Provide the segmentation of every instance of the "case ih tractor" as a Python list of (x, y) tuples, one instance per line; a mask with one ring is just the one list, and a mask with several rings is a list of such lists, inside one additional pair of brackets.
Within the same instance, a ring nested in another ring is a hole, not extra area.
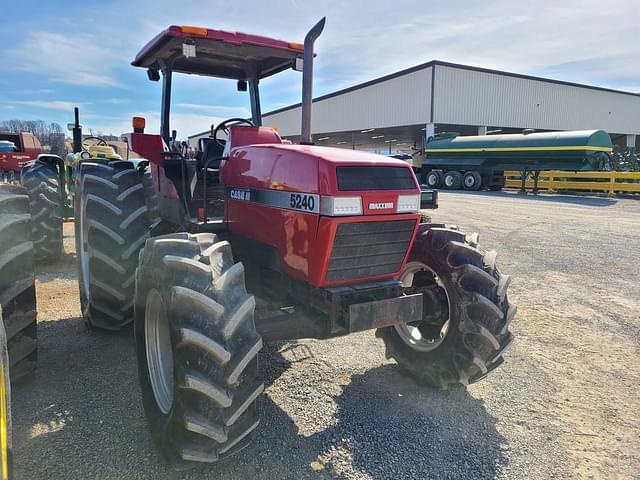
[[(161, 135), (144, 133), (144, 118), (134, 118), (134, 131), (128, 138), (130, 148), (150, 161), (148, 178), (126, 161), (82, 161), (76, 180), (75, 208), (82, 311), (89, 326), (115, 330), (133, 322), (144, 407), (155, 442), (167, 461), (177, 469), (220, 460), (246, 446), (259, 423), (257, 401), (264, 389), (257, 358), (265, 342), (306, 338), (326, 339), (373, 328), (386, 345), (386, 353), (418, 381), (442, 389), (478, 381), (503, 362), (502, 353), (512, 338), (507, 328), (516, 311), (507, 300), (508, 277), (497, 270), (494, 253), (479, 249), (477, 235), (466, 235), (455, 228), (421, 222), (421, 192), (411, 166), (402, 161), (361, 152), (314, 146), (310, 131), (313, 46), (324, 26), (324, 18), (308, 32), (303, 45), (257, 36), (203, 28), (171, 26), (145, 45), (132, 64), (146, 69), (151, 80), (162, 80)], [(249, 91), (252, 119), (230, 119), (219, 124), (200, 155), (189, 159), (169, 129), (172, 77), (176, 72), (236, 80), (240, 91)], [(302, 141), (298, 146), (281, 139), (277, 132), (261, 125), (259, 80), (291, 68), (302, 69)]]

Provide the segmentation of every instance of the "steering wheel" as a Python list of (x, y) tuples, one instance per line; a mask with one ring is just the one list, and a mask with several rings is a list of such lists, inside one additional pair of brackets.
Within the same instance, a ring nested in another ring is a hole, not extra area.
[(226, 144), (226, 140), (216, 138), (218, 134), (221, 130), (229, 136), (229, 127), (242, 124), (246, 124), (249, 126), (255, 126), (252, 121), (242, 118), (232, 118), (223, 121), (213, 130), (212, 136), (214, 140), (220, 147), (224, 148)]
[(85, 150), (88, 150), (89, 146), (92, 146), (84, 143), (88, 140), (94, 140), (96, 141), (92, 145), (104, 146), (108, 146), (107, 142), (103, 138), (96, 136), (87, 136), (89, 137), (85, 137), (82, 141), (82, 145)]

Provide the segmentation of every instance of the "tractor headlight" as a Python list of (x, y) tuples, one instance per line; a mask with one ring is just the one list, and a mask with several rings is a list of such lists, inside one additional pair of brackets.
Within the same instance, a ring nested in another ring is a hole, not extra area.
[(320, 204), (320, 212), (322, 215), (333, 216), (339, 216), (362, 215), (363, 211), (362, 206), (362, 202), (360, 197), (340, 197), (322, 196)]
[(417, 212), (420, 208), (420, 194), (413, 195), (398, 195), (397, 207), (396, 212), (398, 213)]

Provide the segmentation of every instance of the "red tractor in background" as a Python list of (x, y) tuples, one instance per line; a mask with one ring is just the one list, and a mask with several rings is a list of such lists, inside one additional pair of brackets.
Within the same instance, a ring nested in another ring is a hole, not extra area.
[(43, 153), (43, 149), (39, 140), (34, 134), (28, 132), (14, 133), (0, 132), (0, 181), (11, 182), (17, 182), (20, 173), (23, 166), (29, 162), (36, 159), (39, 155)]
[[(75, 218), (81, 300), (84, 318), (91, 327), (118, 330), (133, 321), (144, 408), (154, 439), (167, 462), (179, 469), (224, 458), (246, 446), (259, 421), (256, 403), (264, 388), (257, 360), (264, 341), (309, 338), (325, 339), (373, 328), (386, 344), (387, 354), (418, 381), (441, 389), (478, 381), (503, 362), (502, 353), (512, 339), (507, 327), (516, 313), (506, 297), (509, 277), (498, 272), (494, 253), (479, 249), (477, 235), (466, 235), (456, 228), (424, 222), (421, 213), (421, 190), (410, 165), (402, 161), (362, 152), (313, 146), (311, 128), (313, 46), (324, 27), (324, 18), (308, 32), (303, 45), (257, 36), (189, 26), (171, 26), (145, 45), (132, 64), (146, 69), (150, 80), (162, 80), (161, 135), (144, 133), (144, 119), (134, 118), (128, 147), (150, 161), (146, 172), (127, 161), (83, 160), (76, 177)], [(236, 80), (240, 91), (249, 91), (252, 119), (230, 119), (219, 124), (198, 157), (189, 159), (169, 129), (172, 75), (179, 72)], [(259, 81), (290, 68), (303, 71), (302, 142), (295, 146), (261, 124)], [(254, 314), (259, 297), (259, 315)]]

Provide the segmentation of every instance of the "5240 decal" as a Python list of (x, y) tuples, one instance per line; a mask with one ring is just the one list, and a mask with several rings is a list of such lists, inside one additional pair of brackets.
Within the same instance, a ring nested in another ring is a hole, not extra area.
[(315, 211), (316, 205), (315, 197), (311, 195), (292, 193), (290, 195), (290, 207), (297, 210), (302, 210), (311, 212)]

